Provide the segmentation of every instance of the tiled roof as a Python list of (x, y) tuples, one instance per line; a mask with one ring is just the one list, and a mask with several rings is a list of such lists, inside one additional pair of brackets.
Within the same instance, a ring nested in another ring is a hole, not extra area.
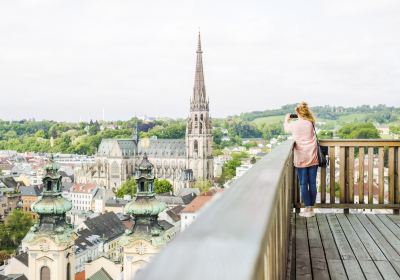
[(106, 241), (114, 239), (121, 235), (125, 232), (125, 226), (119, 218), (114, 212), (108, 212), (91, 219), (89, 218), (84, 222), (87, 227), (92, 233), (97, 235), (101, 237), (105, 236)]
[(101, 268), (101, 269), (92, 275), (91, 277), (87, 278), (87, 280), (113, 280), (111, 276), (103, 269), (105, 268)]
[(121, 199), (117, 199), (111, 198), (113, 199), (110, 199), (105, 202), (105, 206), (112, 207), (123, 207), (130, 201), (128, 200)]
[(186, 157), (186, 144), (184, 139), (141, 139), (139, 143), (139, 154), (143, 154), (145, 153), (151, 158), (157, 158), (180, 157)]
[(2, 177), (1, 176), (0, 181), (4, 183), (4, 185), (10, 188), (14, 188), (17, 187), (18, 184), (13, 177), (9, 176), (7, 177)]
[(115, 144), (118, 145), (119, 148), (123, 156), (132, 156), (136, 154), (137, 152), (137, 147), (135, 142), (131, 139), (102, 139), (101, 143), (100, 143), (97, 155), (100, 156), (108, 156), (110, 153)]
[(206, 196), (200, 195), (202, 196), (197, 196), (193, 201), (182, 210), (182, 213), (194, 213), (201, 209), (202, 207), (212, 199), (212, 196)]
[(72, 185), (71, 192), (82, 193), (91, 193), (97, 186), (96, 184), (92, 183), (76, 183)]
[(40, 196), (41, 194), (41, 190), (37, 187), (39, 186), (22, 186), (24, 187), (20, 187), (21, 196)]
[(0, 280), (28, 280), (28, 278), (23, 274), (10, 274), (6, 276), (2, 275), (0, 275)]
[(166, 211), (166, 212), (171, 218), (174, 222), (178, 222), (181, 218), (180, 215), (181, 211), (185, 208), (183, 206), (179, 205), (177, 206), (176, 206), (171, 209)]
[(17, 255), (14, 257), (26, 266), (28, 266), (28, 259), (29, 261), (28, 255), (27, 253), (24, 253)]
[(174, 227), (174, 226), (167, 221), (163, 220), (159, 220), (158, 223), (159, 221), (159, 225), (160, 225), (165, 229), (163, 230), (167, 230)]
[(85, 280), (85, 271), (83, 271), (76, 273), (75, 276), (75, 280)]

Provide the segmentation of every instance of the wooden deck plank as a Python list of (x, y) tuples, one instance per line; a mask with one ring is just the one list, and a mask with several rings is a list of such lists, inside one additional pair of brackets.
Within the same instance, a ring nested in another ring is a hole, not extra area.
[(320, 236), (318, 225), (316, 219), (316, 217), (312, 217), (307, 219), (307, 226), (309, 246), (310, 248), (311, 260), (313, 275), (313, 279), (330, 279), (329, 274), (328, 267), (326, 261), (324, 250)]
[(329, 261), (330, 260), (341, 260), (340, 257), (339, 253), (337, 248), (331, 231), (325, 214), (317, 214), (316, 216), (322, 241), (325, 252), (326, 259)]
[(398, 261), (400, 260), (400, 256), (384, 237), (381, 233), (366, 216), (367, 215), (360, 214), (356, 214), (358, 215), (355, 215), (367, 230), (368, 232), (379, 247), (389, 261)]
[(378, 279), (400, 279), (400, 236), (400, 216), (385, 215), (347, 214), (331, 214), (318, 214), (312, 218), (303, 218), (296, 214), (295, 251), (296, 261), (295, 259), (296, 279)]
[(343, 260), (344, 268), (345, 266), (346, 273), (349, 279), (360, 280), (366, 279), (365, 278), (361, 268), (357, 260)]
[(389, 217), (391, 221), (392, 220), (394, 224), (396, 224), (399, 228), (400, 226), (400, 215), (387, 215), (388, 219)]
[(381, 250), (372, 238), (368, 232), (363, 226), (359, 220), (355, 215), (351, 214), (350, 213), (347, 217), (352, 226), (355, 230), (360, 239), (363, 243), (369, 254), (372, 260), (376, 261), (377, 260), (387, 260), (387, 259)]
[(359, 261), (361, 267), (365, 277), (368, 280), (378, 280), (383, 279), (381, 275), (374, 262), (375, 261)]
[(363, 244), (352, 226), (348, 220), (345, 214), (336, 214), (338, 220), (341, 226), (343, 231), (346, 236), (349, 243), (357, 260), (371, 260), (371, 258)]
[(309, 248), (306, 223), (306, 219), (296, 214), (296, 254), (296, 279), (312, 279), (311, 265)]
[(340, 260), (330, 259), (332, 260), (327, 260), (331, 278), (333, 280), (341, 280), (348, 279), (342, 261)]
[(399, 276), (400, 274), (400, 262), (396, 261), (392, 261), (390, 262), (393, 267)]
[(384, 279), (389, 279), (391, 280), (400, 279), (399, 275), (396, 272), (389, 261), (376, 261), (375, 263), (378, 268)]
[(328, 214), (327, 217), (333, 236), (342, 260), (356, 259), (354, 254), (351, 248), (341, 227), (335, 214)]
[(400, 241), (396, 235), (381, 221), (382, 220), (375, 216), (377, 215), (366, 215), (369, 219), (381, 233), (392, 247), (396, 250), (399, 255), (400, 255)]
[(400, 227), (390, 218), (388, 218), (394, 215), (376, 215), (385, 225), (390, 230), (391, 230), (394, 235), (399, 236), (400, 236)]

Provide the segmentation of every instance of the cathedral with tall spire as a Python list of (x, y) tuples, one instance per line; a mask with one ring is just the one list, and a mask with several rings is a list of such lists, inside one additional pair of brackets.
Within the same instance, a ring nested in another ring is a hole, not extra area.
[(196, 54), (196, 63), (193, 93), (190, 100), (190, 114), (187, 120), (186, 133), (185, 139), (158, 139), (146, 138), (140, 139), (137, 127), (131, 139), (102, 139), (96, 155), (95, 164), (84, 165), (75, 172), (75, 179), (77, 183), (95, 183), (106, 188), (117, 189), (121, 184), (132, 176), (136, 168), (140, 163), (141, 157), (146, 153), (150, 162), (154, 165), (154, 174), (156, 178), (168, 179), (173, 185), (175, 193), (181, 188), (190, 187), (195, 180), (213, 180), (214, 172), (212, 150), (212, 124), (209, 112), (209, 101), (207, 97), (204, 79), (203, 62), (201, 40), (199, 32)]
[(201, 42), (200, 32), (198, 35), (198, 44), (196, 54), (197, 54), (195, 76), (195, 80), (193, 90), (193, 95), (191, 99), (190, 110), (190, 116), (187, 123), (186, 140), (186, 145), (188, 160), (188, 168), (193, 171), (194, 178), (199, 179), (212, 179), (213, 175), (212, 137), (212, 124), (209, 112), (209, 102), (206, 95), (203, 66)]

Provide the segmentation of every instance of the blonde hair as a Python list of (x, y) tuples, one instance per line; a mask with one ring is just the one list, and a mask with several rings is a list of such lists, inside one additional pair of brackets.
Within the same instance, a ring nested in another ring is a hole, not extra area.
[(296, 109), (295, 109), (297, 113), (301, 118), (309, 121), (315, 123), (315, 118), (313, 113), (308, 106), (308, 105), (305, 101), (301, 102), (297, 105)]

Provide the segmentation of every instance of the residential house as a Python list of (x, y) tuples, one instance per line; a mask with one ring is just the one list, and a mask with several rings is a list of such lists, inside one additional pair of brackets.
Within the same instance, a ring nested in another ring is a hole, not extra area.
[(78, 237), (75, 241), (75, 271), (78, 272), (83, 271), (85, 267), (85, 263), (94, 260), (99, 257), (102, 251), (102, 245), (103, 247), (102, 238), (99, 236), (94, 234), (88, 229), (84, 229), (77, 232)]
[(185, 230), (198, 216), (198, 215), (202, 213), (203, 209), (209, 204), (211, 200), (217, 198), (219, 195), (223, 190), (223, 189), (213, 189), (209, 191), (198, 196), (188, 205), (181, 211), (181, 232)]
[(70, 198), (72, 202), (72, 209), (79, 210), (88, 211), (92, 210), (92, 202), (94, 197), (96, 193), (99, 189), (96, 184), (92, 183), (75, 183), (71, 188), (70, 194)]
[(33, 213), (31, 210), (31, 205), (35, 202), (40, 198), (42, 192), (41, 189), (40, 190), (38, 186), (23, 186), (25, 187), (20, 187), (21, 198), (22, 204), (22, 211), (28, 213), (35, 219), (37, 218), (37, 214)]
[(103, 241), (103, 251), (109, 258), (113, 260), (117, 260), (120, 258), (121, 248), (118, 244), (119, 238), (122, 236), (126, 229), (123, 223), (117, 215), (113, 212), (107, 212), (94, 218), (89, 218), (85, 221), (78, 227), (78, 231), (85, 229), (88, 229), (92, 234), (100, 237)]

